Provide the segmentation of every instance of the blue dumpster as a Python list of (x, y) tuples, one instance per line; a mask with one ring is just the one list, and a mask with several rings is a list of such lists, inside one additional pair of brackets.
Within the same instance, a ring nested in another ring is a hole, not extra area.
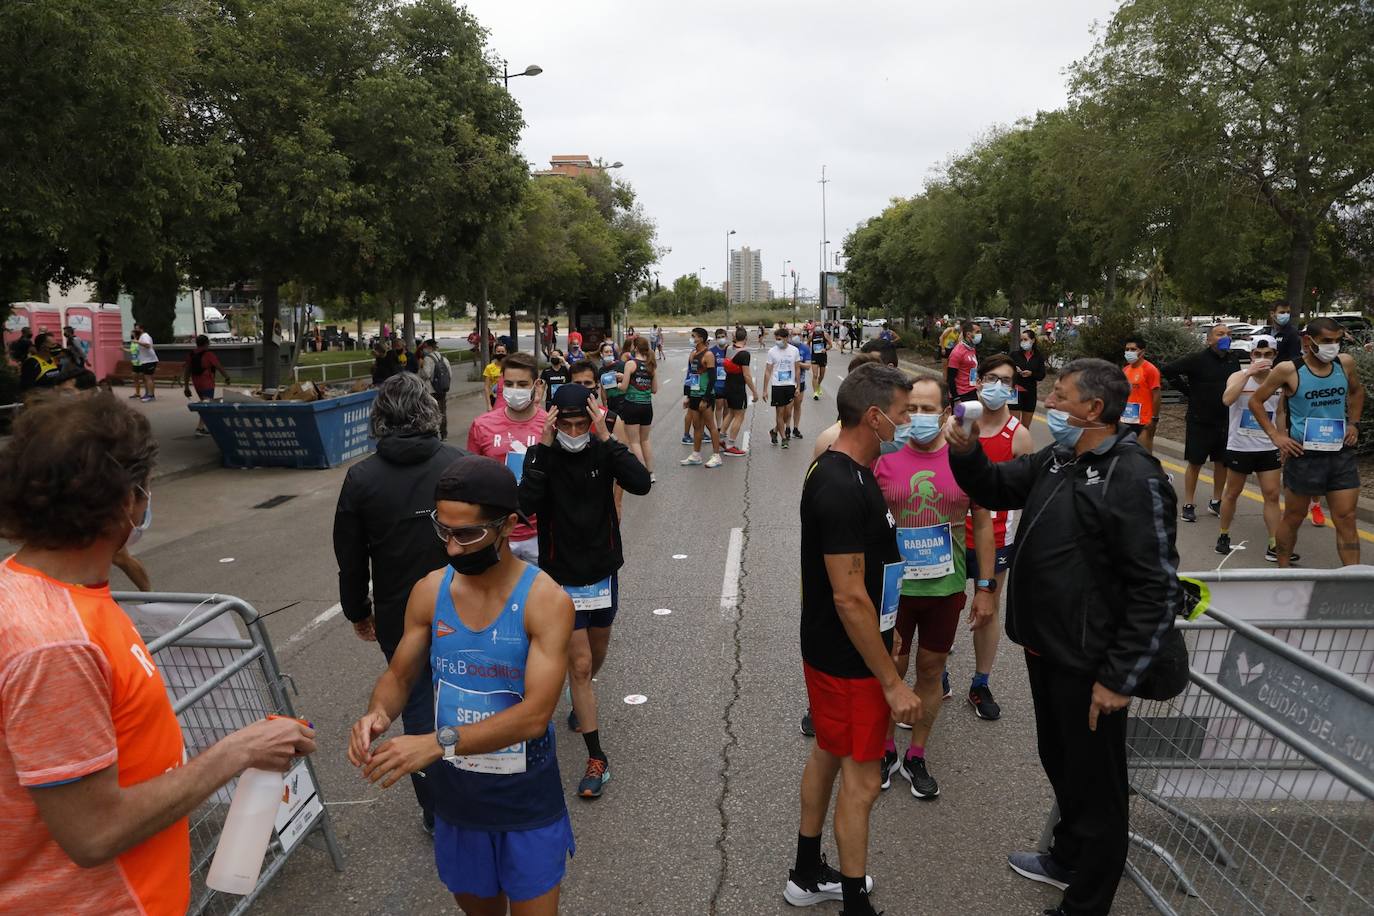
[(264, 467), (329, 468), (373, 451), (376, 446), (369, 429), (371, 408), (378, 391), (370, 390), (314, 402), (272, 401), (241, 403), (194, 402), (188, 407), (199, 414), (222, 453), (224, 466), (238, 468)]

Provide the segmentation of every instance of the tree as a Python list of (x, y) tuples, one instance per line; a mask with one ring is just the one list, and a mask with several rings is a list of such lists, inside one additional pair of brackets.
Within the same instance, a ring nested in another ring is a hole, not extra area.
[(1256, 191), (1285, 229), (1287, 244), (1286, 301), (1300, 311), (1320, 226), (1332, 220), (1333, 208), (1358, 204), (1374, 193), (1374, 106), (1370, 106), (1370, 86), (1374, 84), (1374, 7), (1359, 0), (1129, 0), (1118, 11), (1091, 55), (1076, 66), (1074, 96), (1115, 110), (1129, 124), (1140, 147), (1149, 152), (1162, 179), (1180, 184), (1241, 182)]

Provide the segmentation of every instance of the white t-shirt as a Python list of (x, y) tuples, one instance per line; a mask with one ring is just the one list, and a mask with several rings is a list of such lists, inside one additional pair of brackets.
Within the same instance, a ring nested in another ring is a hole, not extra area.
[(771, 381), (771, 387), (777, 388), (797, 385), (797, 364), (800, 359), (800, 353), (795, 346), (789, 344), (784, 347), (780, 348), (775, 345), (768, 349), (766, 360), (768, 366), (772, 368)]
[[(1242, 394), (1229, 408), (1229, 416), (1227, 449), (1231, 451), (1244, 452), (1263, 452), (1274, 451), (1276, 447), (1263, 430), (1249, 408), (1249, 396), (1260, 388), (1260, 381), (1252, 377), (1246, 379)], [(1280, 393), (1276, 391), (1264, 404), (1269, 419), (1273, 421), (1280, 402)]]
[(159, 358), (154, 348), (153, 341), (149, 333), (145, 332), (138, 338), (139, 354), (139, 364), (144, 365), (158, 362)]

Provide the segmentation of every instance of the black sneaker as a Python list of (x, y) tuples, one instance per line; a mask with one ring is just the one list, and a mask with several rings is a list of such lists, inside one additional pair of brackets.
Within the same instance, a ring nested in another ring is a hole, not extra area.
[(1008, 856), (1009, 867), (1018, 874), (1031, 880), (1047, 884), (1061, 890), (1066, 889), (1073, 876), (1073, 872), (1056, 863), (1050, 855), (1033, 852), (1015, 852)]
[(1191, 523), (1195, 523), (1197, 518), (1194, 504), (1185, 504), (1182, 508), (1181, 516), (1183, 521)]
[(937, 782), (929, 773), (925, 759), (920, 757), (904, 757), (900, 764), (901, 774), (911, 783), (911, 794), (918, 799), (932, 799), (938, 797), (940, 789)]
[(800, 439), (804, 438), (802, 434), (799, 429), (793, 428), (791, 431), (792, 438)]
[(770, 440), (772, 445), (777, 446), (778, 444), (778, 434), (776, 429), (770, 429), (769, 432)]
[(942, 671), (942, 699), (949, 699), (953, 696), (948, 670)]
[(881, 763), (881, 772), (882, 776), (881, 789), (886, 791), (891, 785), (891, 776), (899, 768), (900, 762), (897, 752), (895, 751), (885, 751)]
[(1210, 514), (1219, 518), (1221, 513), (1221, 500), (1218, 499), (1208, 500), (1208, 510)]
[(801, 717), (800, 730), (802, 735), (811, 738), (815, 738), (815, 730), (809, 710)]
[(996, 702), (988, 686), (984, 684), (971, 687), (968, 694), (968, 700), (973, 707), (978, 717), (983, 720), (994, 721), (1000, 718), (1000, 706)]
[[(1265, 554), (1265, 559), (1270, 562), (1278, 563), (1278, 555), (1275, 547), (1267, 547)], [(1294, 553), (1290, 553), (1290, 563), (1297, 563), (1300, 559), (1300, 555)]]
[(780, 447), (783, 449), (789, 449), (789, 440), (785, 437), (780, 443)]
[(1215, 547), (1215, 551), (1219, 554), (1228, 556), (1231, 551), (1231, 542), (1229, 534), (1223, 533), (1218, 536)]
[(788, 439), (792, 438), (793, 430), (789, 427), (785, 427), (784, 432), (784, 438)]
[[(801, 875), (794, 869), (789, 869), (789, 879), (784, 891), (785, 901), (794, 906), (808, 906), (828, 900), (842, 900), (841, 877), (839, 871), (828, 864), (823, 854), (820, 867), (813, 875)], [(865, 876), (866, 893), (871, 893), (873, 886), (872, 876)]]

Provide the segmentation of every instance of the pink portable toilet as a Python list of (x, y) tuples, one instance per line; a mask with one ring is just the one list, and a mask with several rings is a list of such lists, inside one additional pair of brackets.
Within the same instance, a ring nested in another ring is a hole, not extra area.
[(35, 338), (41, 332), (45, 331), (52, 335), (54, 348), (60, 347), (63, 339), (63, 319), (60, 307), (44, 303), (31, 303), (29, 306), (30, 322)]
[(117, 304), (86, 303), (80, 305), (68, 306), (65, 310), (66, 325), (72, 326), (76, 337), (88, 345), (88, 365), (98, 379), (103, 379), (115, 372), (119, 361), (126, 358), (127, 349), (123, 338), (121, 309)]
[(3, 330), (3, 337), (4, 353), (8, 354), (10, 344), (20, 337), (23, 329), (32, 327), (30, 319), (30, 307), (36, 305), (44, 305), (41, 303), (13, 303), (5, 320)]

